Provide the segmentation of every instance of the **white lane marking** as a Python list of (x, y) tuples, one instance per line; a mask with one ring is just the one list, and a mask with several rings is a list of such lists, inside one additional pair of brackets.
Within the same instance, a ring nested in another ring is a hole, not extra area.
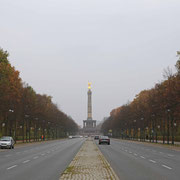
[(14, 165), (6, 169), (9, 170), (13, 168), (17, 167), (17, 165)]
[(138, 154), (134, 153), (135, 156), (138, 156), (136, 155)]
[(168, 166), (164, 165), (161, 165), (164, 167), (171, 170), (172, 168)]
[(126, 152), (128, 151), (126, 150), (125, 150)]
[(4, 157), (9, 157), (13, 155), (7, 155)]
[(156, 163), (156, 161), (150, 159), (149, 161), (153, 163)]
[(145, 157), (143, 156), (139, 156), (143, 159), (145, 159)]
[(23, 163), (27, 163), (31, 161), (29, 160), (25, 160), (27, 161), (23, 161)]
[(174, 157), (174, 155), (168, 154), (167, 153), (168, 156), (173, 157)]
[(129, 151), (130, 154), (133, 154), (131, 153), (133, 152)]
[(163, 152), (158, 152), (161, 154), (163, 154)]
[(35, 159), (39, 158), (39, 156), (38, 156), (34, 157), (32, 158)]
[(43, 154), (45, 153), (41, 154), (43, 156), (46, 154)]

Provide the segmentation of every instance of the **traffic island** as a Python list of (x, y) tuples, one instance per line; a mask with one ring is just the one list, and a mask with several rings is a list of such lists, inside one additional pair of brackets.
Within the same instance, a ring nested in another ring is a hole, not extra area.
[(107, 180), (117, 180), (119, 179), (113, 170), (100, 151), (97, 146), (92, 139), (90, 139), (90, 138), (86, 140), (77, 154), (73, 160), (70, 164), (62, 174), (60, 178), (60, 180), (82, 180), (86, 179), (87, 180), (102, 180), (106, 179)]

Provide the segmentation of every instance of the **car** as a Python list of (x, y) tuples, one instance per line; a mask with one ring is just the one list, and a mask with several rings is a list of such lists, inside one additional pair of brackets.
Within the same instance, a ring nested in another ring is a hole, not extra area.
[(106, 144), (110, 145), (110, 138), (107, 136), (100, 136), (99, 139), (99, 144)]
[(98, 140), (99, 138), (98, 134), (97, 136), (96, 134), (94, 137), (94, 140)]
[(0, 138), (0, 148), (5, 148), (14, 149), (14, 146), (15, 142), (12, 137), (8, 136), (4, 136)]

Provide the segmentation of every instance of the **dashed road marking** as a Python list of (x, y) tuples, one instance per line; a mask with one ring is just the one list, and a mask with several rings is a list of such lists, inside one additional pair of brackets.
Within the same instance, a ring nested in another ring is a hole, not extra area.
[(150, 159), (149, 161), (153, 163), (156, 163), (156, 161)]
[(135, 156), (138, 156), (136, 155), (138, 154), (134, 153)]
[(145, 157), (143, 156), (139, 156), (143, 159), (145, 159)]
[(14, 165), (6, 169), (8, 170), (12, 169), (18, 166), (16, 165)]
[(168, 156), (173, 157), (175, 156), (171, 154), (167, 154)]
[(27, 163), (31, 161), (29, 160), (25, 160), (27, 161), (23, 161), (23, 163)]
[(41, 154), (43, 156), (46, 154), (43, 154), (45, 153)]
[(39, 158), (39, 156), (38, 156), (34, 157), (32, 158), (35, 159)]
[(13, 155), (7, 155), (4, 157), (9, 157)]
[(170, 167), (165, 165), (161, 165), (164, 167), (170, 170), (173, 168)]

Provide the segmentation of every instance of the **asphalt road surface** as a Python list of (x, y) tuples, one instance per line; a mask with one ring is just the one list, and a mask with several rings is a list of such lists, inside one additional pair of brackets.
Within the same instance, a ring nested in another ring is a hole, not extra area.
[[(180, 180), (180, 151), (173, 150), (162, 147), (160, 147), (127, 141), (111, 139), (111, 145), (98, 145), (101, 151), (108, 161), (118, 176), (122, 180)], [(98, 141), (95, 142), (98, 144)]]
[(6, 150), (0, 151), (0, 180), (59, 180), (60, 175), (69, 164), (79, 150), (84, 140), (83, 138), (78, 138), (74, 139), (70, 139), (62, 140), (50, 141), (43, 143), (36, 143), (26, 146), (20, 147), (10, 150)]

